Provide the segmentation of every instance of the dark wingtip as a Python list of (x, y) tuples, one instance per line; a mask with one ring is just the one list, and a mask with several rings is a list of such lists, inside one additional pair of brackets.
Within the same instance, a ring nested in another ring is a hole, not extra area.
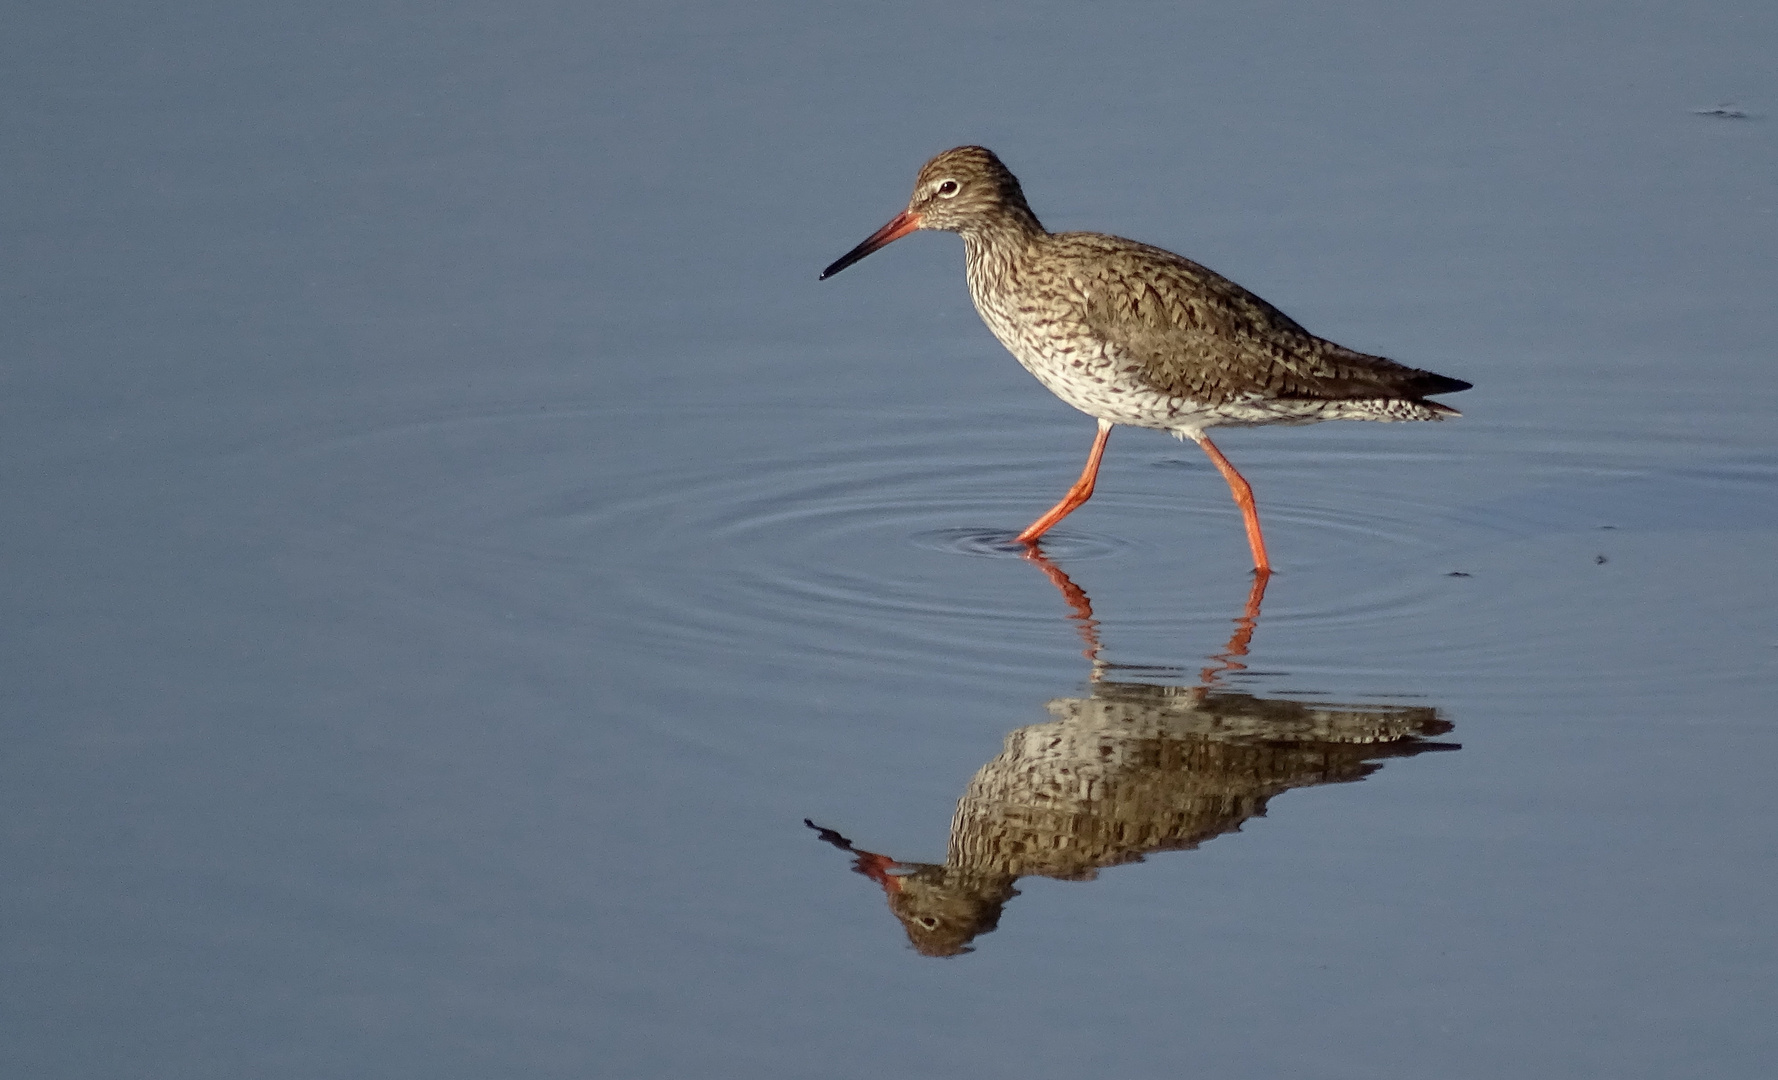
[(1416, 394), (1426, 396), (1460, 392), (1471, 389), (1473, 385), (1469, 382), (1432, 373), (1428, 373), (1413, 389)]

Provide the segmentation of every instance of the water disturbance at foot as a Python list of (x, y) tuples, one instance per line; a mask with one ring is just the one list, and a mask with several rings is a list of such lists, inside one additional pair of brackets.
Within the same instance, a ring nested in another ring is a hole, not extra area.
[[(914, 672), (961, 663), (976, 670), (986, 649), (1023, 672), (1052, 661), (1054, 604), (1015, 567), (1026, 550), (1004, 525), (1030, 516), (1066, 474), (1066, 455), (1024, 457), (1030, 438), (1005, 437), (1013, 422), (966, 422), (953, 412), (800, 416), (794, 423), (843, 429), (847, 437), (803, 439), (791, 453), (748, 457), (743, 468), (691, 455), (658, 458), (594, 492), (586, 485), (587, 456), (662, 418), (562, 407), (403, 422), (318, 441), (263, 445), (236, 459), (240, 469), (280, 471), (303, 495), (265, 505), (316, 558), (375, 558), (475, 580), (459, 600), (472, 607), (516, 585), (537, 590), (507, 602), (547, 612), (570, 580), (599, 580), (604, 604), (631, 613), (636, 633), (668, 650), (744, 636), (790, 653), (839, 652), (865, 658), (894, 642), (884, 663)], [(1488, 568), (1465, 552), (1480, 543), (1624, 545), (1657, 521), (1711, 525), (1684, 506), (1730, 507), (1743, 524), (1762, 525), (1775, 515), (1750, 493), (1771, 480), (1771, 467), (1754, 457), (1669, 483), (1653, 481), (1634, 440), (1570, 440), (1561, 455), (1529, 454), (1516, 467), (1533, 484), (1556, 478), (1544, 495), (1441, 505), (1397, 481), (1456, 468), (1476, 436), (1441, 432), (1441, 447), (1391, 448), (1385, 431), (1370, 441), (1294, 432), (1291, 443), (1237, 448), (1250, 469), (1280, 489), (1264, 512), (1282, 565), (1267, 621), (1303, 648), (1355, 638), (1385, 641), (1397, 670), (1533, 670), (1556, 627), (1495, 634), (1488, 619), (1455, 619), (1454, 611), (1485, 612), (1523, 582), (1475, 581)], [(1224, 596), (1246, 576), (1227, 527), (1234, 510), (1209, 466), (1177, 455), (1165, 440), (1134, 434), (1091, 507), (1041, 545), (1047, 556), (1114, 589), (1132, 663), (1177, 663), (1184, 629), (1214, 625)], [(1580, 589), (1600, 565), (1577, 549), (1573, 571), (1539, 588)], [(745, 438), (712, 413), (695, 420), (708, 439)], [(441, 462), (450, 482), (430, 489), (404, 479)], [(437, 580), (411, 577), (414, 599), (438, 603)], [(1431, 641), (1401, 628), (1446, 622)], [(573, 622), (587, 614), (556, 610), (550, 617)]]

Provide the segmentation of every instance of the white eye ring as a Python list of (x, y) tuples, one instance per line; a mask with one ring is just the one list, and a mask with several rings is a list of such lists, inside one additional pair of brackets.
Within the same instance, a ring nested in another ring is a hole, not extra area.
[(961, 188), (958, 182), (953, 179), (947, 179), (939, 184), (935, 189), (935, 194), (944, 198), (951, 198), (956, 196)]

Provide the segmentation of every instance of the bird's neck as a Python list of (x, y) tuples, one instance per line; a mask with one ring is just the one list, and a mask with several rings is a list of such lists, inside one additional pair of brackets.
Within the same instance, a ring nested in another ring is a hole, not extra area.
[(965, 245), (968, 271), (972, 286), (1003, 277), (1018, 259), (1034, 245), (1049, 235), (1029, 208), (1019, 207), (1005, 207), (1004, 212), (961, 232)]

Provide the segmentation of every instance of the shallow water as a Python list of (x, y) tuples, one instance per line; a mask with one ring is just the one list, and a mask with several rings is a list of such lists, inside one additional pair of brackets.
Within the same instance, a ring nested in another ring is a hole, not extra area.
[[(2, 1071), (19, 1076), (944, 1076), (1766, 1076), (1774, 1056), (1778, 950), (1773, 938), (1778, 449), (1774, 436), (1774, 16), (1761, 7), (1435, 13), (1407, 7), (1001, 11), (664, 8), (644, 15), (528, 4), (263, 13), (56, 8), (20, 18), (2, 66), (16, 166), (0, 179), (11, 263), (5, 398), (7, 752), (0, 767)], [(1454, 422), (1236, 431), (1218, 440), (1254, 484), (1278, 572), (1257, 597), (1228, 489), (1196, 448), (1149, 431), (1116, 431), (1096, 496), (1029, 558), (1006, 543), (1077, 475), (1093, 424), (1053, 400), (995, 344), (969, 307), (954, 237), (912, 236), (826, 283), (813, 275), (896, 210), (926, 155), (965, 140), (997, 148), (1052, 228), (1106, 228), (1182, 250), (1259, 291), (1319, 334), (1475, 382)]]

